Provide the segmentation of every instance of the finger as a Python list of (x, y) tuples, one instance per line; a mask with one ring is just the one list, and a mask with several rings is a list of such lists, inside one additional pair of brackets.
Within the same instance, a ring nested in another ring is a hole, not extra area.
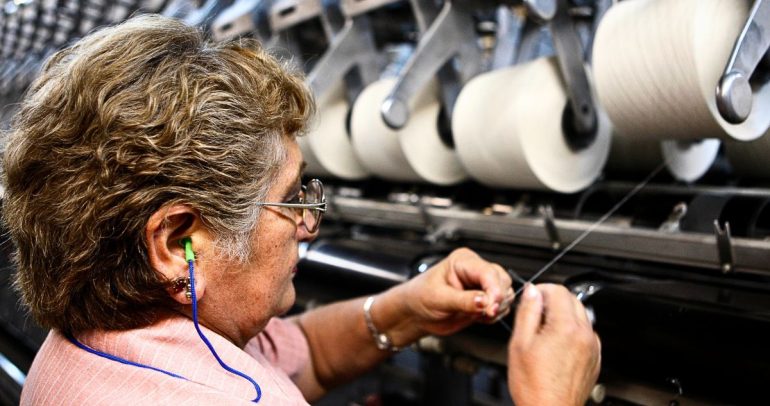
[(513, 302), (515, 298), (515, 293), (513, 289), (514, 288), (508, 288), (503, 297), (503, 299), (500, 305), (501, 309), (509, 309)]
[(515, 293), (513, 288), (509, 288), (505, 293), (502, 300), (499, 305), (493, 317), (493, 321), (499, 321), (503, 317), (509, 313), (512, 304), (515, 298)]
[(512, 279), (509, 273), (499, 264), (493, 263), (492, 266), (495, 273), (499, 279), (499, 286), (501, 290), (502, 294), (501, 301), (504, 301), (509, 299), (509, 297), (511, 301), (515, 293), (512, 287)]
[(483, 315), (481, 322), (485, 324), (494, 324), (498, 322), (503, 318), (509, 314), (511, 310), (511, 306), (515, 297), (515, 294), (512, 288), (509, 288), (503, 296), (503, 300), (500, 302), (499, 306), (497, 306), (493, 316), (489, 316), (486, 311)]
[(594, 381), (597, 379), (600, 373), (601, 367), (602, 358), (601, 349), (601, 341), (598, 335), (599, 334), (594, 333), (594, 334), (596, 341), (596, 346), (597, 350), (596, 361), (594, 366), (593, 373)]
[(509, 314), (510, 314), (510, 306), (506, 306), (501, 312), (498, 312), (497, 316), (489, 322), (489, 324), (493, 324), (498, 322)]
[(574, 307), (575, 314), (578, 321), (581, 326), (592, 328), (588, 315), (587, 310), (580, 300), (575, 296), (573, 294), (575, 304)]
[(496, 263), (493, 263), (493, 266), (500, 278), (501, 287), (503, 288), (503, 291), (507, 291), (508, 289), (512, 288), (513, 281), (511, 275), (500, 265)]
[(597, 351), (600, 357), (601, 357), (602, 346), (600, 337), (599, 337), (597, 333), (594, 333), (595, 338), (597, 343)]
[(559, 329), (572, 326), (579, 323), (577, 319), (575, 307), (575, 298), (563, 285), (544, 284), (537, 286), (543, 291), (544, 299), (544, 305), (548, 310), (545, 319), (545, 328), (552, 328)]
[(535, 338), (540, 327), (543, 315), (544, 301), (544, 296), (542, 291), (537, 287), (529, 283), (525, 289), (517, 310), (512, 342), (527, 347)]
[(498, 295), (494, 295), (488, 292), (490, 299), (490, 305), (486, 311), (489, 318), (499, 320), (500, 315), (507, 312), (515, 296), (515, 293), (511, 287), (512, 283), (510, 275), (498, 264), (490, 263), (490, 271), (494, 274), (490, 276), (497, 277), (496, 285), (501, 293)]
[(457, 291), (453, 289), (442, 289), (443, 300), (438, 303), (442, 303), (443, 311), (451, 313), (464, 313), (480, 315), (485, 314), (485, 310), (489, 305), (489, 300), (484, 291), (475, 290)]
[(503, 292), (505, 292), (511, 287), (511, 278), (500, 265), (489, 262), (483, 259), (471, 251), (466, 249), (462, 249), (454, 251), (450, 256), (450, 270), (453, 270), (463, 288), (474, 287), (479, 287), (486, 292), (489, 299), (489, 307), (486, 314), (490, 317), (494, 317), (500, 309), (500, 304), (504, 298)]

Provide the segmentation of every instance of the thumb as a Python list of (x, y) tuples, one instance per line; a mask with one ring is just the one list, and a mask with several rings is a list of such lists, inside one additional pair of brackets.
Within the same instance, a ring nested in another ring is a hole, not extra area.
[(523, 294), (517, 310), (513, 337), (513, 341), (527, 347), (536, 335), (541, 324), (543, 312), (543, 294), (535, 285), (528, 284)]

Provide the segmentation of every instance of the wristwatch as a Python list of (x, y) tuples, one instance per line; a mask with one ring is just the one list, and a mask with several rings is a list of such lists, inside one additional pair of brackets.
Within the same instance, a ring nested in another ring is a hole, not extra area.
[(395, 352), (401, 351), (404, 348), (400, 347), (394, 346), (390, 338), (385, 334), (379, 331), (374, 324), (371, 315), (371, 308), (375, 300), (375, 296), (369, 296), (366, 300), (363, 307), (365, 320), (367, 326), (373, 338), (378, 349), (386, 351)]

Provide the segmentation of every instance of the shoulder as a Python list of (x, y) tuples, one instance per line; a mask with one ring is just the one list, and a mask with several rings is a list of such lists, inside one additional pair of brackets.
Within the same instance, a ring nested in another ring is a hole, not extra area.
[[(52, 330), (41, 347), (31, 367), (22, 392), (21, 405), (42, 405), (68, 403), (75, 404), (101, 404), (116, 398), (126, 402), (137, 399), (142, 395), (147, 399), (158, 398), (154, 396), (167, 391), (164, 386), (172, 383), (163, 377), (156, 380), (143, 379), (144, 371), (94, 356), (76, 347), (59, 332)], [(117, 398), (116, 393), (121, 393)]]
[(286, 372), (289, 376), (293, 376), (301, 370), (310, 360), (309, 347), (305, 335), (295, 322), (279, 318), (273, 318), (261, 333), (247, 343), (244, 351), (255, 357), (262, 356), (269, 362)]
[(78, 348), (60, 333), (54, 330), (50, 332), (34, 361), (24, 385), (21, 400), (21, 406), (33, 405), (85, 404), (92, 405), (176, 404), (183, 402), (187, 405), (207, 405), (216, 402), (220, 404), (245, 404), (250, 402), (215, 389), (155, 372), (101, 358)]

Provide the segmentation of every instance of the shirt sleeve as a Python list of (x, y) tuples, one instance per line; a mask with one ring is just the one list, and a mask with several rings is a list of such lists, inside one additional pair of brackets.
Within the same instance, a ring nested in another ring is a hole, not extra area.
[(310, 362), (309, 346), (306, 337), (297, 324), (277, 317), (271, 319), (265, 329), (259, 334), (248, 342), (243, 351), (253, 356), (260, 354), (276, 367), (282, 370), (292, 379)]

